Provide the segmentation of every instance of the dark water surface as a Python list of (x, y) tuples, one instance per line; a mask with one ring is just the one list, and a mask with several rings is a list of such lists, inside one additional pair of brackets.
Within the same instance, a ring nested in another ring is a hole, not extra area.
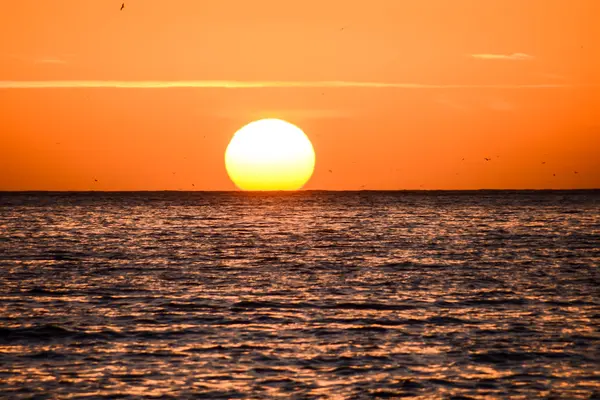
[(600, 191), (555, 192), (303, 192), (287, 194), (213, 193), (0, 193), (0, 396), (7, 398), (125, 398), (156, 397), (193, 398), (321, 398), (342, 399), (381, 398), (599, 398), (600, 389)]

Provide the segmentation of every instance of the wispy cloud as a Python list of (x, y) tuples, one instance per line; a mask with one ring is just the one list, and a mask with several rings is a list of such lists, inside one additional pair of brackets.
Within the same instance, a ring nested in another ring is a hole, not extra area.
[(410, 89), (477, 89), (481, 88), (498, 89), (520, 89), (567, 88), (573, 85), (555, 83), (533, 84), (493, 84), (485, 85), (453, 84), (431, 84), (407, 83), (348, 81), (251, 81), (217, 80), (173, 81), (128, 81), (106, 80), (64, 80), (60, 81), (0, 81), (0, 89), (24, 89), (67, 88), (123, 88), (146, 89), (187, 88), (225, 88), (234, 89), (257, 88), (387, 88)]
[(46, 58), (42, 58), (34, 60), (35, 63), (40, 64), (65, 64), (68, 62), (67, 61), (62, 59), (50, 57)]
[(39, 57), (22, 55), (11, 53), (0, 54), (0, 59), (5, 59), (14, 60), (25, 63), (44, 64), (65, 64), (69, 61), (64, 57), (50, 56), (37, 56)]
[(524, 53), (502, 54), (497, 54), (484, 53), (480, 54), (473, 54), (470, 56), (477, 59), (494, 60), (516, 60), (521, 61), (534, 59), (534, 56)]
[(463, 103), (446, 95), (439, 95), (434, 98), (435, 102), (446, 107), (456, 110), (465, 111), (469, 109), (470, 107)]
[(556, 80), (565, 80), (565, 76), (557, 74), (551, 73), (545, 73), (541, 76), (547, 79)]
[(275, 118), (298, 119), (339, 119), (351, 117), (356, 117), (358, 110), (351, 112), (349, 110), (335, 109), (306, 108), (304, 109), (281, 109), (241, 111), (239, 110), (224, 110), (217, 113), (213, 114), (220, 118), (229, 119), (237, 119), (241, 117), (253, 119), (262, 118), (267, 118), (271, 117)]
[(515, 105), (505, 100), (500, 99), (496, 99), (492, 101), (488, 104), (489, 108), (494, 111), (504, 112), (511, 111), (515, 110)]

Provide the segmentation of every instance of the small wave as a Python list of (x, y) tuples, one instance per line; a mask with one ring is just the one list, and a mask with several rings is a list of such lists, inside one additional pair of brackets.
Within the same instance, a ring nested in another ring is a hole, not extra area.
[(567, 352), (521, 352), (499, 351), (493, 351), (489, 352), (469, 355), (471, 359), (476, 362), (498, 364), (513, 362), (519, 362), (543, 358), (554, 359), (561, 359), (566, 358), (586, 360), (584, 356)]
[(129, 351), (128, 356), (137, 357), (163, 358), (184, 358), (188, 356), (187, 354), (176, 352), (157, 350), (158, 351), (144, 352), (146, 351), (130, 352)]
[(21, 293), (34, 296), (63, 296), (68, 295), (73, 293), (72, 291), (56, 290), (49, 289), (41, 287), (34, 287), (30, 289)]
[(336, 366), (340, 365), (349, 367), (352, 366), (359, 366), (363, 365), (363, 358), (357, 358), (346, 356), (339, 356), (321, 355), (313, 358), (309, 360), (304, 361), (309, 362), (314, 365), (323, 364), (328, 364)]
[(353, 375), (362, 374), (365, 372), (364, 369), (360, 368), (353, 367), (347, 366), (341, 366), (332, 370), (331, 372), (337, 375), (344, 376), (349, 376)]
[(461, 388), (469, 388), (470, 384), (469, 383), (454, 381), (449, 380), (445, 379), (433, 378), (432, 379), (428, 379), (428, 382), (433, 384), (438, 385), (456, 388), (456, 387)]
[(191, 329), (186, 329), (163, 331), (158, 332), (151, 330), (140, 330), (133, 332), (133, 335), (138, 338), (151, 339), (163, 339), (175, 336), (181, 337), (187, 335), (205, 335), (211, 333), (205, 329), (195, 328), (189, 328)]
[(423, 265), (410, 261), (402, 261), (404, 262), (391, 263), (380, 265), (379, 268), (392, 270), (396, 270), (413, 269), (421, 266)]
[(333, 323), (338, 324), (360, 325), (367, 326), (377, 325), (382, 326), (396, 326), (411, 325), (415, 323), (419, 323), (421, 321), (410, 319), (402, 319), (394, 320), (388, 319), (366, 318), (324, 318), (319, 320), (316, 322), (327, 324)]
[[(237, 391), (204, 391), (202, 392), (194, 393), (193, 398), (202, 399), (209, 399), (213, 400), (222, 399), (239, 399), (246, 398), (248, 395)], [(226, 377), (230, 380), (230, 375)], [(215, 379), (210, 377), (206, 379)]]
[(316, 306), (305, 303), (282, 303), (266, 301), (239, 301), (241, 302), (234, 303), (231, 307), (232, 311), (237, 311), (245, 309), (257, 309), (261, 308), (278, 309), (287, 309), (308, 308), (312, 308)]
[(427, 319), (426, 322), (431, 323), (433, 323), (437, 325), (460, 324), (470, 324), (474, 323), (472, 321), (464, 320), (459, 318), (447, 316), (434, 316)]
[(285, 386), (295, 386), (299, 383), (298, 382), (290, 378), (265, 378), (267, 379), (258, 380), (257, 383), (261, 385), (280, 387)]
[(395, 399), (403, 397), (412, 396), (414, 395), (412, 394), (411, 394), (403, 392), (388, 390), (382, 389), (378, 389), (369, 392), (369, 396), (373, 398), (391, 398)]
[(0, 343), (9, 343), (21, 341), (48, 341), (72, 338), (81, 339), (95, 339), (106, 340), (117, 337), (123, 336), (116, 332), (109, 330), (105, 330), (98, 332), (87, 332), (82, 330), (72, 329), (53, 324), (45, 324), (37, 326), (13, 328), (0, 328)]
[(48, 350), (47, 351), (43, 351), (26, 356), (31, 359), (53, 360), (62, 359), (66, 357), (65, 355), (54, 351)]
[(527, 304), (527, 300), (518, 298), (509, 298), (505, 299), (480, 299), (466, 300), (461, 302), (460, 305), (473, 306), (479, 306), (500, 305), (498, 306), (507, 305), (523, 305)]
[(594, 303), (586, 302), (587, 301), (576, 299), (578, 300), (568, 300), (564, 301), (552, 300), (544, 302), (544, 304), (555, 306), (563, 307), (580, 306), (588, 305), (592, 305)]
[(56, 250), (52, 250), (47, 252), (40, 256), (40, 260), (68, 261), (77, 261), (82, 259), (88, 256), (88, 254), (83, 252), (72, 251)]
[(144, 379), (147, 375), (144, 373), (112, 373), (111, 378), (117, 379), (126, 382), (138, 382)]
[(243, 344), (238, 346), (225, 346), (221, 345), (202, 347), (193, 347), (187, 350), (188, 352), (195, 353), (232, 352), (239, 353), (255, 351), (264, 351), (273, 349), (269, 346)]
[(272, 324), (285, 325), (293, 322), (293, 321), (287, 318), (273, 317), (274, 316), (264, 315), (257, 315), (250, 319), (249, 323), (266, 324)]
[(197, 347), (191, 348), (186, 351), (193, 353), (198, 353), (202, 354), (207, 353), (220, 352), (226, 349), (227, 348), (221, 345), (215, 345), (217, 346)]
[(414, 389), (419, 389), (424, 387), (424, 385), (411, 379), (405, 379), (395, 383), (388, 385), (391, 387), (397, 388)]
[(190, 311), (212, 309), (218, 309), (223, 308), (212, 304), (211, 304), (196, 302), (168, 302), (161, 305), (168, 310), (181, 311)]
[(76, 332), (60, 326), (51, 324), (46, 324), (44, 325), (27, 328), (0, 328), (0, 341), (5, 343), (22, 340), (45, 340), (60, 339), (70, 337), (76, 334)]
[(348, 329), (348, 331), (361, 332), (369, 332), (384, 333), (389, 331), (389, 329), (384, 327), (374, 326), (363, 326), (361, 327), (353, 327)]
[(280, 374), (283, 372), (287, 372), (287, 370), (283, 368), (279, 368), (259, 367), (255, 367), (250, 370), (250, 371), (258, 375), (275, 375)]
[(318, 328), (314, 329), (310, 329), (306, 331), (309, 333), (317, 337), (325, 337), (329, 336), (340, 335), (343, 333), (341, 330), (337, 330), (329, 328)]
[(483, 363), (488, 363), (497, 364), (515, 361), (523, 361), (530, 360), (535, 358), (532, 354), (519, 352), (507, 352), (497, 351), (493, 352), (474, 354), (470, 356), (473, 361)]
[(397, 304), (373, 303), (339, 303), (337, 304), (322, 306), (319, 308), (330, 309), (358, 310), (407, 310), (414, 309), (414, 306)]

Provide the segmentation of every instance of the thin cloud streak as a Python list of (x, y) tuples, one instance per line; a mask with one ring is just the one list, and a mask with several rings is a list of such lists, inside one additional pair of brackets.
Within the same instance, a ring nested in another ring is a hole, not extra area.
[(472, 54), (471, 57), (479, 59), (492, 60), (531, 60), (535, 58), (531, 55), (523, 53), (503, 54), (492, 54), (484, 53), (482, 54)]
[[(4, 59), (15, 60), (25, 63), (42, 64), (67, 64), (68, 62), (65, 57), (49, 56), (39, 56), (37, 57), (27, 56), (11, 53), (0, 54), (0, 59)], [(65, 55), (69, 58), (73, 55)]]
[(238, 119), (242, 116), (250, 119), (267, 118), (304, 119), (339, 119), (352, 117), (356, 117), (358, 113), (357, 109), (352, 111), (349, 110), (337, 109), (302, 108), (304, 109), (278, 109), (256, 110), (241, 112), (238, 110), (227, 110), (214, 114), (210, 114), (225, 119)]
[(237, 89), (262, 88), (387, 88), (410, 89), (479, 89), (518, 89), (569, 88), (573, 85), (555, 83), (533, 84), (491, 84), (487, 85), (451, 84), (431, 84), (376, 82), (346, 81), (244, 81), (222, 80), (174, 81), (127, 81), (105, 80), (64, 80), (60, 81), (0, 81), (0, 89), (43, 89), (66, 88), (122, 88), (145, 89), (192, 88), (214, 88)]
[(39, 59), (34, 61), (35, 63), (40, 64), (65, 64), (68, 62), (66, 61), (61, 59), (55, 58), (42, 58), (44, 59)]

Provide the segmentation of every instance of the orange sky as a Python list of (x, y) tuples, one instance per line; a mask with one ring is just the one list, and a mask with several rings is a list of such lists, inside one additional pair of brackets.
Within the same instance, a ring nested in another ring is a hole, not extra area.
[[(317, 156), (315, 173), (305, 189), (422, 189), (533, 188), (600, 188), (600, 23), (600, 1), (594, 0), (424, 0), (316, 1), (288, 2), (280, 0), (126, 0), (124, 11), (119, 11), (121, 0), (21, 0), (4, 2), (0, 16), (0, 190), (235, 190), (224, 168), (224, 150), (235, 131), (255, 118), (278, 117), (298, 125), (312, 140)], [(184, 87), (164, 88), (175, 82)]]

